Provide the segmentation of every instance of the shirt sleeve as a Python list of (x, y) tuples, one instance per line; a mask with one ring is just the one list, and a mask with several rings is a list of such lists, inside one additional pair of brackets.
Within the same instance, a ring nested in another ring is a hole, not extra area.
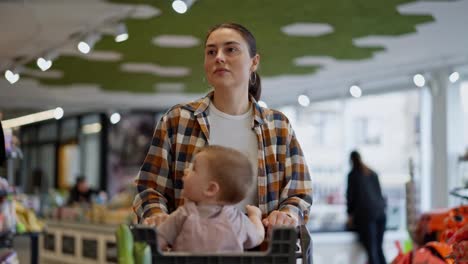
[(176, 239), (182, 228), (184, 222), (188, 215), (187, 211), (185, 206), (181, 206), (170, 214), (166, 220), (157, 227), (158, 240), (162, 240), (166, 242), (170, 245), (173, 245)]
[(147, 155), (135, 181), (137, 189), (137, 194), (133, 203), (133, 208), (139, 219), (139, 220), (157, 213), (168, 213), (170, 208), (168, 208), (168, 197), (174, 197), (173, 181), (171, 177), (171, 170), (172, 158), (170, 138), (170, 118), (166, 113), (157, 124), (153, 136)]
[(312, 204), (312, 190), (310, 176), (308, 168), (302, 150), (294, 132), (289, 122), (288, 123), (288, 127), (289, 135), (286, 144), (285, 178), (285, 187), (281, 190), (280, 199), (279, 210), (287, 213), (291, 216), (297, 219), (300, 225), (303, 218), (303, 225), (308, 221), (309, 211)]

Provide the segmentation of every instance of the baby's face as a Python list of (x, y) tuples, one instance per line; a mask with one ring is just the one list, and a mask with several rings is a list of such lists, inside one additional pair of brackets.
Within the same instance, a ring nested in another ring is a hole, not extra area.
[(184, 174), (183, 180), (184, 186), (182, 191), (182, 195), (187, 198), (195, 202), (201, 202), (205, 199), (203, 192), (208, 186), (210, 181), (209, 176), (209, 162), (207, 157), (205, 153), (201, 152), (195, 156), (193, 163), (191, 168), (187, 169)]

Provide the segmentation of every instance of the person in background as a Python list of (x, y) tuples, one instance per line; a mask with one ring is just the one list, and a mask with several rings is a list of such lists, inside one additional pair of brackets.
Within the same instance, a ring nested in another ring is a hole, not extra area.
[(202, 149), (195, 156), (192, 168), (188, 169), (183, 178), (183, 183), (185, 187), (182, 191), (182, 196), (186, 199), (184, 204), (171, 213), (168, 217), (157, 229), (159, 246), (164, 250), (169, 244), (173, 251), (178, 251), (202, 253), (241, 252), (245, 249), (250, 249), (259, 245), (264, 240), (265, 232), (262, 222), (261, 212), (258, 207), (247, 205), (247, 216), (234, 205), (245, 198), (252, 186), (254, 180), (253, 169), (247, 157), (235, 149), (212, 145)]
[(156, 127), (147, 155), (136, 180), (137, 192), (133, 206), (135, 213), (143, 224), (157, 226), (172, 212), (184, 203), (181, 193), (183, 189), (182, 179), (185, 169), (190, 167), (193, 157), (197, 150), (208, 145), (219, 145), (236, 149), (248, 157), (255, 170), (254, 190), (241, 202), (236, 206), (245, 211), (245, 204), (257, 205), (262, 212), (263, 224), (268, 228), (278, 225), (289, 226), (297, 226), (302, 220), (307, 221), (312, 200), (312, 192), (309, 172), (302, 150), (290, 123), (284, 114), (278, 111), (262, 107), (257, 103), (261, 95), (261, 80), (257, 71), (261, 57), (257, 52), (255, 39), (251, 32), (243, 26), (235, 23), (224, 23), (216, 26), (209, 30), (204, 47), (204, 67), (206, 79), (214, 89), (203, 98), (186, 104), (179, 104), (169, 109), (161, 118)]
[(0, 113), (0, 167), (3, 167), (6, 162), (6, 151), (5, 140), (4, 136), (3, 127), (1, 121), (2, 116)]
[(75, 184), (70, 191), (69, 198), (67, 203), (68, 205), (72, 205), (76, 203), (90, 203), (91, 201), (92, 196), (98, 193), (99, 192), (95, 190), (90, 188), (85, 177), (83, 176), (79, 176), (76, 178), (76, 182)]
[(363, 162), (360, 155), (357, 151), (352, 151), (350, 155), (350, 160), (352, 168), (348, 175), (348, 182), (346, 195), (347, 201), (348, 227), (357, 231), (359, 238), (367, 253), (369, 264), (385, 264), (386, 262), (382, 247), (384, 234), (386, 223), (386, 217), (385, 212), (386, 204), (385, 199), (382, 194), (381, 188), (377, 174), (367, 166)]

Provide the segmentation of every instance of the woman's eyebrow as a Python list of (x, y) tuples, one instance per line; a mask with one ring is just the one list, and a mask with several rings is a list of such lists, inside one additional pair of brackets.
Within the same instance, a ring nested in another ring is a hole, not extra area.
[[(221, 45), (225, 46), (234, 44), (239, 45), (240, 45), (240, 43), (235, 41), (228, 41), (226, 42), (225, 42)], [(206, 48), (217, 47), (217, 45), (213, 44), (208, 44), (207, 43)]]

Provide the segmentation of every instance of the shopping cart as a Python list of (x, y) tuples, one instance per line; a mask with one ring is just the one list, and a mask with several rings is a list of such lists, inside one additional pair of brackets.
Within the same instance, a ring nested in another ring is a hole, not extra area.
[(297, 259), (301, 259), (303, 264), (312, 264), (312, 243), (308, 229), (305, 225), (301, 225), (297, 229), (291, 228), (275, 228), (272, 232), (269, 243), (269, 247), (267, 251), (252, 251), (236, 254), (198, 254), (178, 252), (173, 252), (163, 253), (159, 250), (157, 242), (157, 233), (155, 229), (144, 225), (131, 225), (130, 228), (135, 242), (143, 242), (148, 244), (151, 250), (152, 263), (165, 264), (173, 263), (188, 264), (236, 264), (240, 263), (261, 264), (265, 263), (286, 264), (290, 264), (297, 263)]

